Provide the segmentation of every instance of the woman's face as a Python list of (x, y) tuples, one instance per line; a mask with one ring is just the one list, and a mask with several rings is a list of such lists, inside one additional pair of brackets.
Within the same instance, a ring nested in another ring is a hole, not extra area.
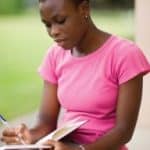
[(88, 9), (81, 4), (77, 7), (71, 0), (45, 0), (44, 2), (40, 2), (40, 12), (42, 21), (45, 25), (50, 36), (51, 37), (52, 37), (54, 41), (58, 43), (58, 45), (66, 49), (70, 49), (74, 47), (75, 46), (79, 45), (83, 38), (87, 30), (87, 21), (85, 17), (88, 15)]

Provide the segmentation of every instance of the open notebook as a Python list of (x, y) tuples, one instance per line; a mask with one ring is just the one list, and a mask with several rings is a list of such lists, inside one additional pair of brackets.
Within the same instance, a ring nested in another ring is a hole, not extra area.
[(26, 150), (31, 149), (50, 149), (50, 147), (48, 146), (43, 146), (42, 143), (43, 143), (49, 139), (52, 139), (57, 141), (61, 139), (78, 128), (82, 125), (88, 121), (86, 120), (80, 120), (78, 117), (77, 119), (71, 120), (67, 122), (63, 125), (57, 129), (46, 136), (40, 139), (37, 143), (33, 144), (19, 145), (5, 145), (0, 147), (0, 150), (17, 150), (22, 149)]

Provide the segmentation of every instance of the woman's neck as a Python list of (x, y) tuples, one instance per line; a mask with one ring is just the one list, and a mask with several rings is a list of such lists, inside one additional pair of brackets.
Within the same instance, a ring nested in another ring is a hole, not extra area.
[(78, 57), (87, 55), (88, 54), (94, 51), (98, 48), (105, 43), (105, 42), (110, 36), (110, 34), (104, 32), (98, 29), (92, 24), (91, 27), (89, 27), (87, 32), (85, 33), (84, 37), (81, 38), (84, 40), (80, 41), (81, 42), (77, 45), (79, 46), (77, 46), (72, 49), (72, 53), (73, 55)]

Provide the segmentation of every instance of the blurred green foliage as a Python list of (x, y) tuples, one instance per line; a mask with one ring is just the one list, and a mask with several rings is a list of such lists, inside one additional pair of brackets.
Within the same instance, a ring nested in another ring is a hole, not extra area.
[(22, 11), (23, 11), (24, 5), (24, 0), (0, 0), (0, 14), (11, 14), (18, 13)]
[[(0, 14), (10, 14), (19, 13), (25, 10), (26, 9), (30, 8), (35, 7), (37, 6), (38, 0), (0, 0)], [(93, 8), (101, 9), (110, 8), (117, 8), (122, 9), (126, 8), (124, 9), (133, 8), (134, 6), (134, 0), (91, 0), (91, 4)]]

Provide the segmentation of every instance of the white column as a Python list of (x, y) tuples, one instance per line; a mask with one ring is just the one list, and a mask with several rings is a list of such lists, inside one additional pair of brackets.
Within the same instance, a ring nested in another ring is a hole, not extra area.
[[(135, 6), (136, 6), (135, 10), (135, 14), (136, 38), (136, 42), (142, 49), (146, 55), (150, 62), (150, 0), (136, 0), (136, 2)], [(150, 112), (150, 74), (145, 77), (144, 76), (144, 81), (143, 96), (142, 105), (140, 114), (139, 119), (138, 126), (146, 128), (150, 128), (150, 118), (149, 120)]]

